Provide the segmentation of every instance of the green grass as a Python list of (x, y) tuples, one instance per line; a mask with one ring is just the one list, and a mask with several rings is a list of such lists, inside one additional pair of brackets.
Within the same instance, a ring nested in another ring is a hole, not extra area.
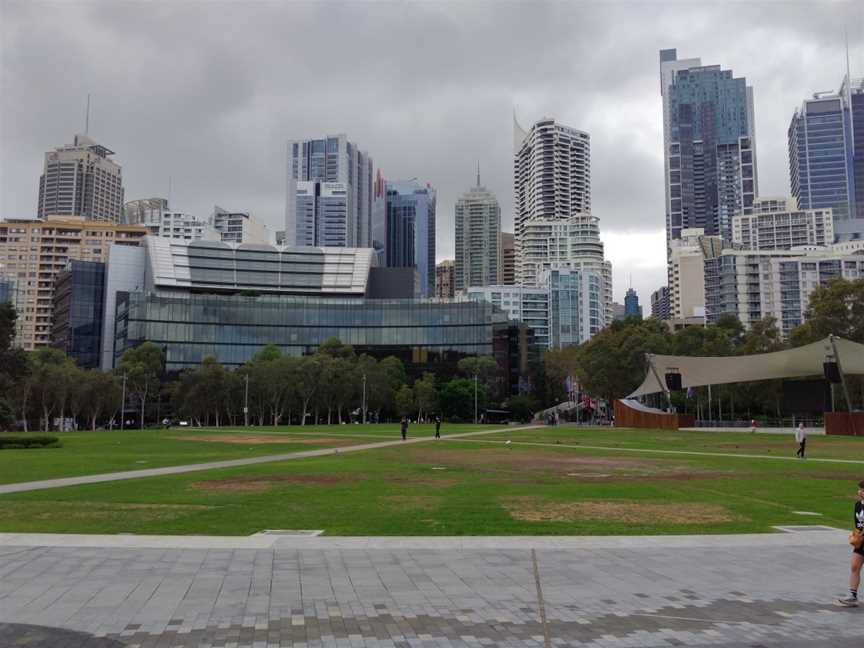
[[(184, 428), (86, 432), (56, 433), (63, 447), (38, 449), (0, 449), (0, 485), (37, 480), (233, 459), (366, 443), (399, 438), (399, 424), (352, 425), (234, 428)], [(434, 435), (434, 425), (410, 425), (409, 437)], [(441, 427), (445, 433), (477, 429), (496, 429), (496, 426), (448, 425)], [(259, 437), (256, 443), (229, 443), (230, 437), (249, 436)], [(199, 440), (203, 437), (221, 437), (227, 442)]]
[[(248, 535), (264, 529), (323, 529), (327, 535), (535, 535), (722, 533), (769, 532), (775, 524), (818, 524), (849, 528), (856, 481), (864, 477), (864, 439), (811, 437), (812, 457), (862, 461), (858, 464), (778, 460), (745, 455), (791, 456), (795, 444), (786, 436), (633, 430), (547, 428), (531, 431), (514, 431), (462, 440), (446, 440), (261, 465), (14, 494), (0, 497), (0, 532), (32, 532)], [(299, 435), (318, 429), (277, 429), (287, 448)], [(398, 438), (397, 427), (363, 428), (362, 434)], [(705, 456), (629, 452), (636, 449), (705, 452)], [(349, 426), (320, 429), (329, 436), (355, 434)], [(412, 434), (429, 436), (431, 430), (412, 425)], [(817, 512), (820, 516), (798, 516), (795, 511)], [(201, 446), (223, 445), (201, 441)]]

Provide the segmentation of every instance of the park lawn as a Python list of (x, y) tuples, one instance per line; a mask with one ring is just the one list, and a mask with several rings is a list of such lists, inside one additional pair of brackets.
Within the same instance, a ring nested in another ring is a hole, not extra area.
[[(549, 426), (527, 430), (517, 430), (481, 437), (488, 441), (500, 441), (507, 440), (555, 444), (590, 445), (611, 448), (632, 448), (658, 450), (668, 450), (793, 457), (798, 446), (790, 429), (790, 434), (735, 432), (689, 431), (677, 430), (656, 430), (606, 427), (590, 428), (563, 426)], [(864, 438), (858, 437), (830, 436), (810, 434), (807, 440), (807, 457), (864, 461)]]
[[(0, 449), (0, 484), (16, 483), (29, 481), (242, 458), (360, 444), (399, 438), (399, 424), (296, 426), (235, 428), (204, 428), (140, 429), (90, 432), (86, 431), (54, 433), (61, 441), (62, 447), (33, 449)], [(409, 429), (410, 436), (430, 436), (434, 434), (434, 425), (412, 425)], [(446, 425), (448, 432), (478, 429), (497, 429), (496, 426)]]
[[(0, 532), (116, 533), (248, 535), (266, 529), (321, 529), (328, 535), (613, 535), (771, 532), (774, 525), (817, 524), (849, 528), (856, 482), (864, 470), (863, 465), (717, 456), (639, 455), (620, 450), (594, 450), (557, 445), (489, 444), (467, 439), (400, 446), (270, 464), (12, 494), (0, 497)], [(795, 511), (814, 512), (819, 516), (800, 516)]]

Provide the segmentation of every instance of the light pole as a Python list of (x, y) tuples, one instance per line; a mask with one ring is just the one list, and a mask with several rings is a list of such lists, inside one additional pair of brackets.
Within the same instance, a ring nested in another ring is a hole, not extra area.
[(123, 432), (125, 428), (125, 402), (126, 392), (127, 372), (124, 372), (123, 375), (122, 385), (121, 408), (121, 432)]
[(367, 420), (366, 391), (366, 374), (365, 371), (362, 375), (362, 400), (361, 404), (362, 410), (362, 420), (364, 425), (366, 424)]
[(477, 381), (478, 377), (476, 372), (474, 375), (474, 424), (476, 425), (478, 422), (478, 388)]
[(244, 426), (247, 427), (249, 426), (249, 412), (248, 405), (249, 383), (249, 375), (248, 372), (245, 376), (245, 385), (244, 408)]

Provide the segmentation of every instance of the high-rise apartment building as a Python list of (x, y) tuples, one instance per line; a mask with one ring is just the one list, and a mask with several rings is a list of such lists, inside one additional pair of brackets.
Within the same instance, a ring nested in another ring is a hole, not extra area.
[(385, 212), (385, 257), (387, 267), (415, 267), (420, 277), (421, 296), (430, 297), (435, 294), (436, 222), (436, 191), (428, 184), (422, 185), (414, 179), (405, 181), (386, 181), (385, 186), (386, 205)]
[(514, 119), (514, 214), (516, 265), (516, 280), (521, 283), (531, 283), (534, 279), (525, 274), (522, 267), (524, 260), (523, 250), (526, 224), (535, 219), (553, 220), (570, 218), (578, 214), (588, 214), (591, 210), (590, 159), (590, 136), (586, 133), (558, 123), (553, 119), (545, 118), (537, 122), (527, 131), (523, 130)]
[(455, 290), (460, 290), (472, 286), (494, 285), (501, 283), (501, 236), (500, 207), (495, 196), (480, 184), (480, 175), (478, 170), (476, 186), (460, 196), (455, 205)]
[(444, 260), (436, 265), (435, 290), (435, 297), (445, 299), (453, 298), (455, 294), (455, 265), (453, 260)]
[(815, 288), (839, 277), (854, 280), (864, 277), (864, 239), (819, 247), (765, 251), (727, 249), (713, 259), (705, 261), (705, 283), (707, 314), (708, 321), (714, 321), (725, 312), (735, 314), (744, 326), (749, 328), (753, 323), (768, 316), (773, 316), (782, 334), (786, 337), (794, 327), (804, 322), (810, 296)]
[(285, 241), (287, 245), (300, 245), (350, 247), (371, 247), (373, 174), (373, 162), (367, 153), (362, 151), (344, 134), (317, 139), (290, 141), (288, 145), (288, 156)]
[(731, 70), (724, 70), (718, 65), (703, 66), (698, 58), (678, 60), (676, 49), (660, 50), (660, 73), (663, 114), (667, 241), (680, 238), (684, 229), (701, 228), (706, 235), (731, 240), (732, 218), (735, 214), (749, 213), (758, 191), (755, 144), (753, 91), (744, 78), (734, 78)]
[(66, 268), (68, 260), (105, 261), (111, 245), (138, 245), (148, 231), (144, 226), (86, 220), (79, 217), (50, 217), (43, 220), (8, 220), (0, 222), (0, 265), (5, 273), (17, 277), (19, 290), (23, 297), (23, 308), (17, 320), (16, 344), (27, 350), (50, 343), (55, 280), (58, 274)]
[(501, 232), (501, 248), (502, 252), (501, 257), (501, 285), (513, 285), (516, 283), (515, 274), (515, 247), (514, 234), (507, 232)]
[(759, 198), (754, 201), (753, 214), (738, 215), (733, 218), (732, 243), (745, 249), (760, 250), (780, 250), (805, 245), (830, 245), (834, 240), (834, 226), (831, 209), (797, 209), (794, 198)]
[(59, 147), (45, 154), (44, 169), (39, 186), (37, 217), (42, 219), (52, 216), (73, 216), (85, 219), (120, 223), (123, 215), (124, 194), (121, 167), (109, 157), (114, 153), (106, 147), (99, 144), (86, 135), (75, 135), (72, 144)]
[(791, 190), (800, 209), (830, 208), (833, 213), (835, 237), (839, 240), (851, 240), (864, 238), (864, 79), (851, 79), (846, 75), (838, 92), (821, 92), (806, 100), (793, 116), (788, 131), (788, 143)]
[(662, 286), (651, 294), (651, 316), (660, 320), (670, 320), (669, 290), (667, 286)]
[(701, 228), (689, 228), (682, 231), (680, 238), (670, 241), (669, 276), (669, 312), (672, 319), (704, 318), (706, 314), (706, 288), (705, 265), (706, 260), (718, 257), (726, 245), (721, 237), (706, 235)]

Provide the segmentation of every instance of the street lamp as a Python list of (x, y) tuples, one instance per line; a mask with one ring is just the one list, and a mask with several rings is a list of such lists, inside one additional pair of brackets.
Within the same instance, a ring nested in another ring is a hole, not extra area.
[(121, 406), (121, 432), (123, 432), (125, 428), (125, 402), (126, 392), (127, 372), (124, 372), (123, 375), (122, 387)]
[(363, 424), (365, 425), (367, 421), (367, 416), (366, 393), (366, 374), (367, 373), (363, 372), (362, 377), (362, 399), (361, 403), (362, 411), (362, 416)]
[(247, 427), (249, 426), (249, 410), (248, 405), (249, 383), (249, 375), (248, 372), (245, 376), (245, 386), (244, 409), (244, 426)]
[(477, 385), (478, 376), (476, 372), (474, 375), (474, 424), (476, 425), (478, 422), (478, 383)]

